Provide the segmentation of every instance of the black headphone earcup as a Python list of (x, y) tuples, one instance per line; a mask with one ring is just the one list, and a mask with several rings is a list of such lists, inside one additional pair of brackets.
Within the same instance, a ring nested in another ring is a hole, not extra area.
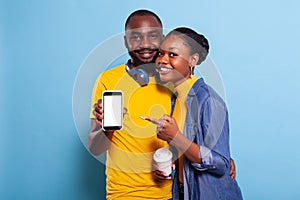
[(149, 78), (148, 74), (145, 70), (141, 69), (138, 69), (137, 72), (138, 76), (137, 77), (138, 81), (141, 86), (147, 85), (149, 82)]
[(141, 69), (133, 70), (135, 69), (131, 69), (127, 72), (134, 78), (134, 80), (142, 86), (144, 86), (148, 84), (149, 82), (149, 78), (148, 74), (145, 70)]

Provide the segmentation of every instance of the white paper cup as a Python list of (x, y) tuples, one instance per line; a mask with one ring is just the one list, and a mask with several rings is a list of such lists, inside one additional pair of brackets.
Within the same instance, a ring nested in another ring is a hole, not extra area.
[(163, 172), (167, 175), (171, 174), (172, 170), (172, 153), (169, 149), (165, 148), (161, 148), (156, 150), (153, 156), (154, 161), (156, 162), (159, 169), (159, 170)]

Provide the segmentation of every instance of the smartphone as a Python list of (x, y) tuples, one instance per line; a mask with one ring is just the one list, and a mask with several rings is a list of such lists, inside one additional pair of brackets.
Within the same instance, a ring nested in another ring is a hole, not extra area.
[(104, 90), (102, 94), (102, 102), (103, 112), (102, 129), (105, 130), (121, 130), (123, 125), (123, 95), (122, 91), (118, 90)]

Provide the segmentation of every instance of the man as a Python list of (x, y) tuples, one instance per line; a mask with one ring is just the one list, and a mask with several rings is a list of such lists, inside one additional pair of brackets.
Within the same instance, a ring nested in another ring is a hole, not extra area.
[[(156, 126), (140, 119), (139, 116), (151, 116), (155, 118), (159, 118), (166, 113), (170, 113), (171, 108), (170, 103), (171, 89), (164, 85), (158, 83), (154, 63), (157, 51), (163, 37), (162, 28), (162, 23), (158, 16), (152, 12), (147, 10), (137, 10), (128, 17), (125, 24), (125, 31), (124, 42), (131, 58), (127, 63), (104, 72), (99, 77), (95, 85), (92, 99), (92, 103), (95, 107), (91, 112), (91, 128), (89, 138), (89, 149), (94, 155), (98, 155), (107, 150), (106, 174), (106, 191), (107, 199), (171, 199), (172, 180), (160, 181), (155, 180), (152, 170), (152, 159), (153, 153), (156, 149), (167, 146), (167, 143), (161, 140), (156, 137)], [(122, 90), (124, 95), (124, 107), (128, 109), (124, 115), (123, 126), (123, 130), (111, 131), (104, 131), (101, 129), (102, 125), (102, 109), (101, 96), (103, 90)]]

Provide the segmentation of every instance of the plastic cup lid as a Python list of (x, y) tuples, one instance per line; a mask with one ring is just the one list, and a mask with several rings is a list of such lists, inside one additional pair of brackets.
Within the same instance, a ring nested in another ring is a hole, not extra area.
[(169, 149), (165, 148), (159, 148), (161, 149), (157, 149), (153, 157), (156, 162), (163, 162), (168, 161), (172, 159), (172, 153)]

